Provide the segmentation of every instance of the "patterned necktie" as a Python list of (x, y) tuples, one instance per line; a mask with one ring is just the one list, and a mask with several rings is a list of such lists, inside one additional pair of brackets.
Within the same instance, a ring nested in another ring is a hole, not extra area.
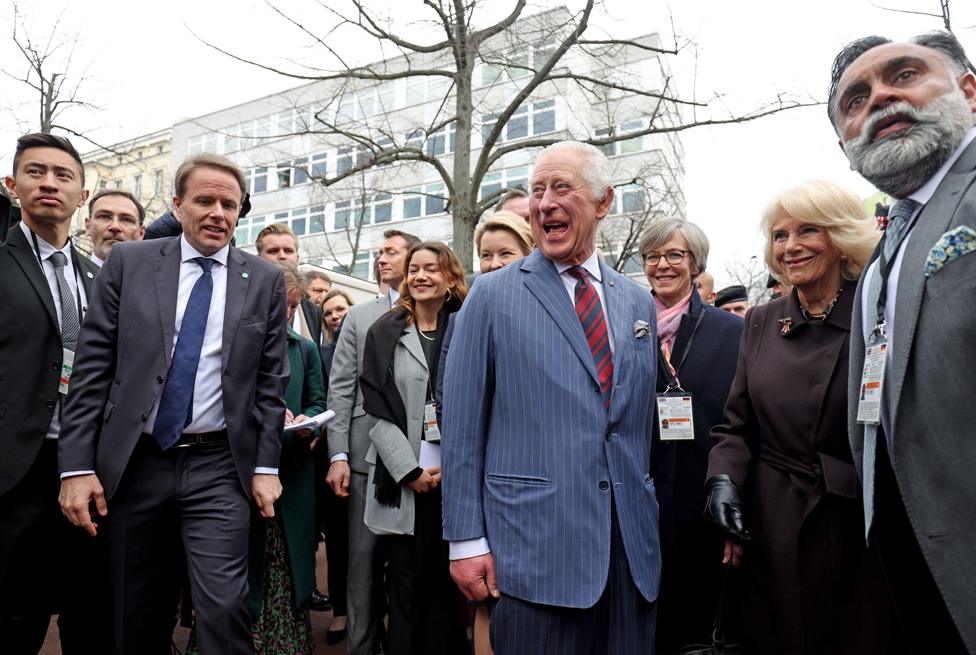
[(575, 289), (575, 308), (580, 321), (589, 347), (593, 356), (604, 401), (605, 409), (610, 407), (613, 366), (608, 331), (599, 296), (595, 288), (590, 282), (587, 272), (581, 266), (574, 266), (567, 271), (578, 280)]
[(196, 281), (189, 296), (180, 327), (169, 371), (159, 404), (153, 435), (161, 450), (166, 450), (179, 440), (183, 430), (192, 420), (192, 405), (194, 385), (202, 347), (213, 290), (213, 281), (211, 270), (214, 259), (199, 257), (193, 260), (203, 269), (202, 275)]
[(67, 257), (61, 252), (54, 252), (49, 258), (53, 265), (60, 296), (61, 318), (61, 331), (63, 347), (68, 350), (75, 351), (80, 331), (80, 323), (77, 305), (66, 280), (64, 270), (67, 263)]
[[(907, 233), (906, 226), (920, 204), (912, 199), (897, 200), (890, 211), (882, 245), (882, 252), (868, 285), (867, 307), (869, 321), (873, 317), (878, 305), (883, 281), (882, 268), (894, 259), (901, 243)], [(865, 536), (867, 540), (873, 519), (876, 457), (878, 425), (864, 424), (863, 460), (862, 464), (863, 476), (863, 497)], [(891, 436), (886, 434), (889, 456), (891, 452)]]

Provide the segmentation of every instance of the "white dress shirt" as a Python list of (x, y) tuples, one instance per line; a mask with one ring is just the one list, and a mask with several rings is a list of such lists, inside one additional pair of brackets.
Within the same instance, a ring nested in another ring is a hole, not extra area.
[[(902, 261), (906, 246), (912, 235), (910, 230), (902, 240), (896, 252), (886, 284), (887, 293), (883, 319), (888, 327), (884, 391), (881, 404), (881, 422), (887, 436), (891, 434), (891, 430), (888, 402), (889, 380), (895, 336), (893, 328), (895, 320), (897, 289)], [(931, 178), (921, 187), (907, 197), (919, 203), (918, 207), (907, 223), (910, 226), (918, 214), (930, 200), (947, 173), (964, 151), (976, 137), (976, 127), (972, 127), (957, 148)], [(881, 258), (874, 261), (864, 273), (866, 283), (861, 299), (863, 337), (866, 344), (877, 322), (877, 307), (868, 307), (867, 283), (876, 274)]]
[[(56, 251), (64, 254), (67, 260), (64, 270), (64, 276), (73, 299), (81, 298), (81, 306), (79, 310), (79, 320), (82, 320), (87, 309), (87, 298), (84, 285), (76, 275), (75, 263), (73, 259), (70, 238), (60, 250), (37, 235), (37, 250), (34, 250), (34, 236), (25, 222), (21, 221), (20, 226), (35, 256), (35, 262), (38, 256), (43, 262), (42, 269), (52, 296), (59, 327), (62, 320), (61, 312), (60, 291), (58, 285), (54, 266), (50, 258)], [(60, 407), (61, 399), (59, 394), (56, 407), (45, 438), (52, 439), (57, 439), (60, 429)]]
[[(600, 301), (606, 323), (609, 345), (613, 353), (614, 343), (607, 310), (602, 280), (602, 274), (599, 263), (599, 256), (595, 248), (589, 258), (580, 265), (589, 275), (589, 282), (595, 287)], [(486, 537), (481, 537), (473, 539), (449, 542), (449, 559), (454, 560), (465, 559), (490, 553), (490, 548)], [(567, 271), (575, 265), (557, 262), (553, 262), (569, 295), (571, 302), (575, 308), (575, 288), (578, 280)]]
[[(227, 260), (230, 246), (225, 246), (209, 257), (215, 262), (211, 269), (213, 288), (209, 311), (194, 384), (192, 407), (192, 421), (184, 429), (184, 433), (202, 433), (218, 431), (225, 428), (221, 379), (223, 337), (227, 282)], [(203, 256), (187, 242), (185, 236), (180, 236), (181, 256), (175, 323), (175, 335), (170, 356), (175, 350), (183, 317), (194, 284), (203, 274), (203, 269), (193, 259)], [(152, 434), (159, 406), (160, 396), (153, 407), (145, 428), (145, 433)]]
[(103, 266), (104, 262), (100, 257), (93, 253), (90, 257), (90, 261), (96, 265), (100, 268)]

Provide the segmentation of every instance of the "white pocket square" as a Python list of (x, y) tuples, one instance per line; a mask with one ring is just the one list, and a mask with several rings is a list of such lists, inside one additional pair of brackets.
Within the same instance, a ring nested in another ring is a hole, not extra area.
[(953, 260), (976, 250), (976, 231), (964, 225), (961, 225), (943, 234), (930, 251), (924, 266), (924, 277), (929, 277), (940, 270)]

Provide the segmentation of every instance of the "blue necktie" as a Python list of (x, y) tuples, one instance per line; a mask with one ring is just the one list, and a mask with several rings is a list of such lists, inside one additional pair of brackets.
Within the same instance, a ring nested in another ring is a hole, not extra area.
[(168, 376), (162, 394), (153, 431), (153, 435), (161, 450), (166, 450), (178, 442), (184, 428), (192, 420), (192, 405), (194, 386), (213, 290), (213, 281), (211, 270), (214, 260), (200, 257), (193, 260), (204, 270), (193, 286), (184, 312)]
[[(889, 221), (886, 229), (882, 246), (882, 255), (868, 284), (867, 308), (869, 318), (873, 316), (878, 306), (882, 284), (886, 283), (882, 275), (882, 268), (895, 258), (900, 244), (907, 233), (906, 228), (919, 205), (915, 200), (903, 199), (895, 203), (889, 215)], [(878, 424), (864, 424), (864, 431), (862, 474), (862, 481), (865, 539), (869, 535), (874, 513), (875, 466), (877, 447)], [(889, 457), (893, 451), (891, 447), (891, 435), (886, 435)]]

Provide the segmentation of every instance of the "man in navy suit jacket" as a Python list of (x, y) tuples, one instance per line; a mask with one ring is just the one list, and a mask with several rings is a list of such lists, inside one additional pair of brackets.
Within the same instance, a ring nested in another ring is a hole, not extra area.
[(468, 599), (499, 598), (491, 620), (492, 641), (498, 653), (653, 653), (660, 561), (657, 500), (649, 472), (656, 355), (654, 306), (650, 293), (601, 263), (594, 244), (597, 225), (614, 202), (607, 160), (594, 146), (564, 141), (547, 148), (538, 159), (531, 179), (530, 222), (539, 250), (518, 263), (479, 277), (456, 321), (456, 330), (446, 366), (443, 439), (444, 535), (451, 543), (451, 574)]

